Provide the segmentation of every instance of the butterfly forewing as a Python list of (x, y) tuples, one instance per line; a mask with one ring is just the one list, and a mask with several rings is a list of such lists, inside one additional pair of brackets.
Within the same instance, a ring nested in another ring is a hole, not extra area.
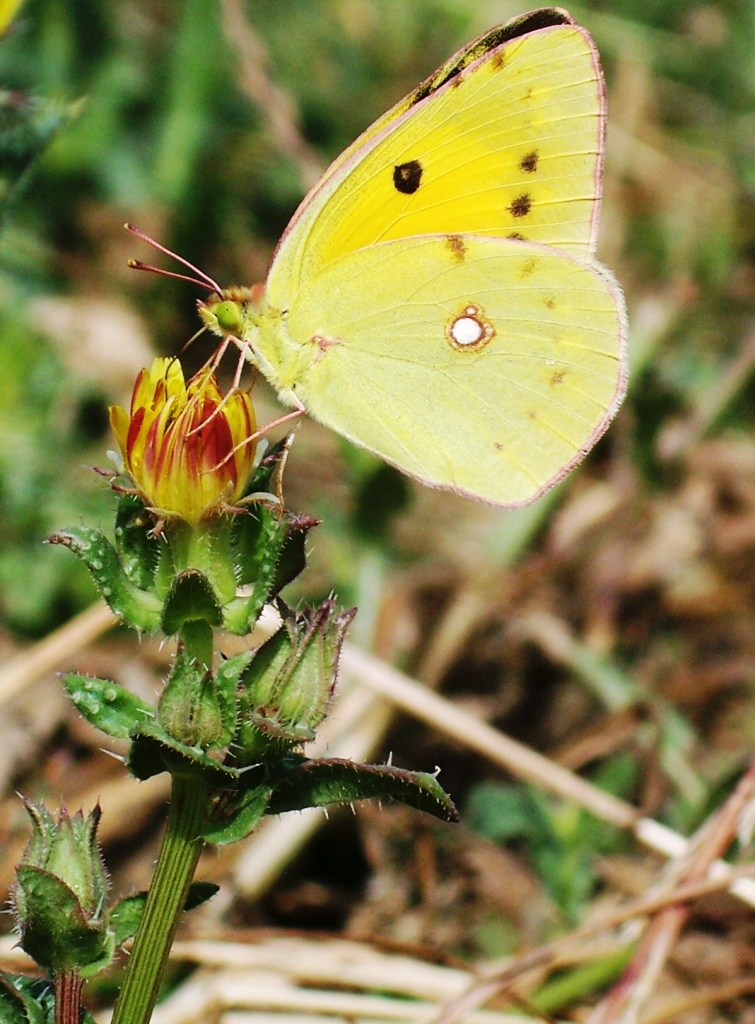
[[(329, 178), (336, 171), (376, 135), (381, 132), (408, 110), (435, 92), (470, 65), (505, 43), (536, 30), (561, 25), (573, 25), (574, 21), (565, 10), (558, 8), (541, 8), (522, 15), (502, 25), (494, 27), (463, 46), (422, 83), (369, 126), (365, 131), (334, 160), (314, 186), (313, 192), (317, 191)], [(307, 200), (301, 206), (306, 206)]]
[(292, 222), (279, 247), (267, 282), (270, 303), (287, 307), (320, 268), (348, 252), (389, 240), (436, 233), (465, 233), (537, 241), (587, 260), (593, 249), (598, 205), (604, 114), (603, 86), (594, 46), (585, 30), (569, 24), (545, 28), (501, 43), (407, 108), (378, 131), (368, 130), (365, 140), (314, 189)]

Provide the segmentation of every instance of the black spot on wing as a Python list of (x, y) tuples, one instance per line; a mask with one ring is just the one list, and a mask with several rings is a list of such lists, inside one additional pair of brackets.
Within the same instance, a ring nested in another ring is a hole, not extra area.
[(395, 165), (393, 173), (393, 183), (397, 191), (403, 194), (412, 194), (416, 193), (420, 186), (423, 172), (422, 164), (416, 160), (412, 160), (396, 166)]
[(518, 218), (527, 216), (531, 210), (532, 202), (531, 196), (527, 193), (523, 193), (514, 199), (508, 208), (513, 217)]
[(523, 156), (519, 164), (520, 170), (525, 173), (533, 173), (537, 168), (539, 157), (538, 150), (532, 150)]

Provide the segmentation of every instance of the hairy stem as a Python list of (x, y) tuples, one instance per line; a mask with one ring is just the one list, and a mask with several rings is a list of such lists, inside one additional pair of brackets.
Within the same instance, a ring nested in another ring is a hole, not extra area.
[(156, 1002), (165, 967), (204, 842), (201, 835), (206, 813), (206, 789), (199, 779), (173, 776), (170, 810), (153, 880), (129, 961), (123, 987), (115, 1008), (111, 1024), (148, 1024)]
[(81, 1002), (81, 995), (83, 982), (77, 970), (60, 972), (55, 978), (55, 1024), (79, 1024), (82, 1015)]

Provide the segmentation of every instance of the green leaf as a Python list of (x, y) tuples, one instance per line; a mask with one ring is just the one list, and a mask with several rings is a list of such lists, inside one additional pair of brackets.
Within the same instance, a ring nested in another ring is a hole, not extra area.
[(203, 833), (205, 840), (218, 846), (239, 841), (247, 836), (266, 812), (268, 803), (272, 792), (272, 787), (262, 785), (239, 794), (222, 802), (217, 822), (209, 826)]
[(157, 723), (147, 725), (134, 734), (127, 762), (129, 769), (136, 778), (143, 780), (165, 771), (175, 775), (202, 777), (210, 787), (223, 789), (235, 787), (238, 777), (238, 770), (225, 767), (199, 749), (182, 744), (170, 737)]
[(356, 532), (367, 541), (379, 544), (384, 542), (396, 517), (407, 508), (411, 500), (411, 490), (407, 479), (393, 467), (375, 459), (356, 489), (352, 519)]
[(214, 883), (200, 881), (191, 883), (184, 907), (187, 912), (195, 909), (213, 897), (219, 891), (220, 886)]
[(110, 736), (121, 739), (128, 738), (132, 731), (143, 725), (145, 721), (154, 719), (156, 709), (113, 681), (71, 673), (63, 676), (62, 681), (72, 701), (81, 715), (94, 726)]
[(143, 914), (147, 896), (147, 892), (139, 892), (123, 898), (113, 906), (110, 916), (110, 923), (116, 947), (119, 947), (136, 933)]
[(310, 741), (323, 718), (332, 695), (341, 647), (346, 630), (355, 613), (355, 609), (339, 612), (334, 601), (327, 601), (317, 608), (309, 608), (296, 615), (279, 599), (277, 603), (283, 618), (283, 625), (258, 650), (240, 679), (238, 702), (238, 726), (232, 744), (234, 763), (246, 766)]
[[(97, 804), (85, 818), (81, 810), (72, 815), (62, 806), (54, 816), (43, 804), (25, 800), (24, 807), (31, 820), (32, 834), (23, 853), (20, 866), (41, 869), (54, 876), (68, 887), (76, 897), (81, 912), (87, 921), (96, 920), (101, 913), (108, 891), (108, 879), (101, 853), (97, 832), (101, 816), (101, 809)], [(27, 894), (23, 886), (16, 886), (14, 903), (18, 921), (22, 924), (32, 909), (27, 904)]]
[(158, 723), (171, 738), (189, 747), (204, 750), (223, 747), (230, 741), (235, 726), (236, 714), (236, 693), (233, 678), (222, 674), (217, 676), (192, 659), (187, 647), (180, 643), (173, 665), (170, 677), (158, 704)]
[(276, 785), (267, 809), (267, 813), (280, 813), (312, 806), (323, 806), (331, 804), (346, 804), (369, 798), (390, 798), (450, 822), (459, 821), (459, 815), (453, 803), (433, 775), (408, 771), (387, 765), (369, 765), (357, 764), (346, 759), (332, 758), (305, 761), (287, 773)]
[[(147, 892), (139, 892), (123, 898), (112, 909), (110, 915), (110, 924), (113, 934), (116, 948), (120, 946), (135, 935), (142, 917), (147, 897)], [(219, 890), (219, 886), (213, 883), (199, 881), (192, 883), (189, 889), (184, 907), (185, 911), (193, 910), (214, 896)], [(1, 1016), (0, 1024), (3, 1024)]]
[(164, 604), (161, 626), (166, 635), (173, 635), (179, 632), (185, 623), (201, 620), (214, 627), (220, 626), (222, 621), (222, 610), (212, 586), (203, 573), (196, 569), (188, 569), (176, 575)]
[(277, 517), (262, 504), (258, 504), (252, 512), (236, 516), (233, 530), (234, 550), (234, 559), (238, 568), (238, 583), (252, 586), (250, 595), (231, 600), (224, 608), (224, 629), (243, 636), (248, 632), (273, 594), (278, 561), (288, 535), (288, 522), (285, 514)]
[(239, 575), (238, 581), (240, 585), (255, 585), (262, 576), (268, 582), (272, 577), (279, 554), (280, 548), (285, 540), (287, 529), (285, 515), (275, 514), (262, 501), (251, 506), (246, 513), (237, 515), (232, 524), (232, 544)]
[(0, 971), (0, 1024), (54, 1024), (54, 985), (51, 980), (34, 978), (24, 975), (17, 975)]
[(287, 515), (288, 519), (287, 524), (288, 528), (286, 538), (280, 549), (268, 601), (275, 597), (306, 568), (306, 542), (309, 531), (320, 523), (315, 517)]
[(160, 545), (165, 542), (156, 537), (154, 529), (155, 524), (154, 517), (147, 512), (144, 503), (137, 495), (126, 494), (121, 496), (118, 504), (114, 531), (116, 548), (124, 571), (135, 586), (142, 590), (149, 590), (153, 587), (160, 556)]
[(0, 972), (0, 1024), (44, 1024), (44, 1014), (41, 1008), (31, 997), (18, 991), (10, 980), (11, 976), (4, 972)]
[[(621, 834), (613, 827), (595, 818), (572, 802), (556, 800), (529, 786), (482, 784), (473, 789), (465, 814), (469, 827), (490, 839), (501, 843), (518, 840), (526, 845), (534, 867), (550, 896), (572, 923), (578, 921), (598, 879), (592, 865), (596, 856), (615, 850)], [(623, 769), (616, 781), (624, 777)]]
[(232, 688), (234, 692), (239, 683), (242, 674), (256, 655), (256, 650), (247, 650), (238, 655), (228, 658), (219, 665), (216, 674), (220, 685)]
[(465, 810), (465, 821), (469, 828), (492, 841), (501, 843), (520, 838), (543, 834), (538, 817), (534, 816), (531, 803), (526, 792), (522, 787), (495, 783), (480, 783), (473, 788)]
[(97, 588), (114, 613), (135, 628), (147, 632), (151, 632), (160, 627), (160, 604), (153, 595), (139, 589), (132, 584), (122, 567), (115, 549), (101, 531), (85, 527), (75, 529), (56, 533), (49, 537), (48, 542), (68, 547), (86, 566)]
[(66, 105), (56, 100), (26, 96), (16, 91), (0, 90), (0, 228), (9, 213), (15, 200), (26, 185), (34, 165), (59, 130), (75, 118), (82, 109), (81, 101)]
[(235, 516), (232, 528), (232, 542), (239, 584), (253, 587), (251, 594), (228, 603), (225, 609), (224, 627), (231, 632), (243, 635), (248, 632), (266, 604), (273, 600), (284, 587), (300, 574), (306, 565), (305, 544), (307, 532), (319, 522), (311, 517), (299, 517), (276, 508), (271, 508), (262, 500), (252, 503), (252, 496), (266, 494), (275, 490), (273, 478), (279, 464), (284, 458), (290, 446), (290, 434), (266, 456), (245, 490), (245, 498), (250, 501), (248, 514)]

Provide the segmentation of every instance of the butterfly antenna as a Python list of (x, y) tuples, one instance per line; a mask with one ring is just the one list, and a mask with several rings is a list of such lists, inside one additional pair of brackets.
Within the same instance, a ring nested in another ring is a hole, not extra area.
[[(193, 343), (204, 333), (208, 330), (206, 326), (202, 326), (187, 340), (181, 348), (179, 354), (181, 354), (188, 350)], [(142, 269), (141, 267), (133, 269)], [(144, 268), (148, 270), (152, 268)], [(214, 373), (214, 366), (213, 371)]]
[(183, 265), (197, 275), (196, 278), (155, 267), (136, 260), (128, 260), (128, 266), (133, 269), (144, 270), (157, 273), (161, 275), (196, 284), (222, 295), (222, 289), (211, 277), (184, 258), (161, 244), (130, 223), (125, 223), (125, 229), (160, 252), (170, 257)]

